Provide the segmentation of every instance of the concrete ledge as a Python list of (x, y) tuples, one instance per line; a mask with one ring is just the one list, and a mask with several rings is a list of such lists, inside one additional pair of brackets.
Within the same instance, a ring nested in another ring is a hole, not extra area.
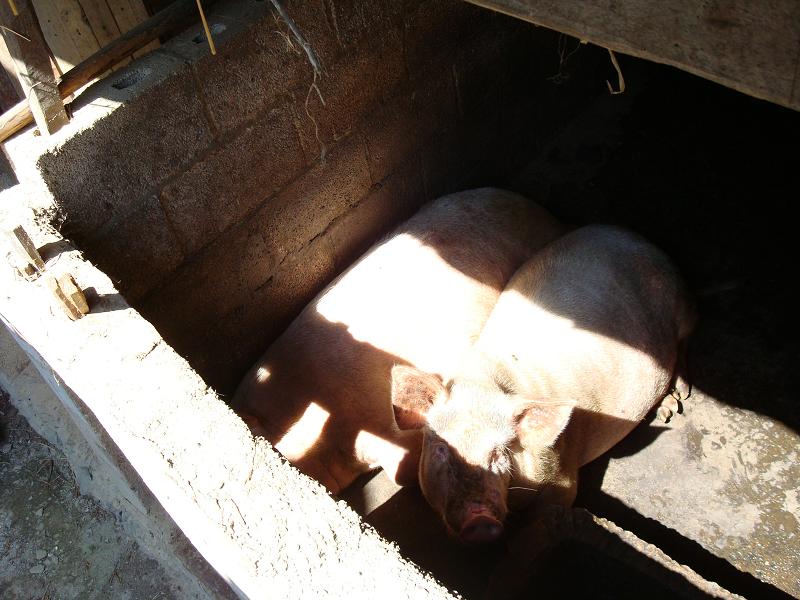
[[(194, 597), (310, 597), (384, 594), (389, 580), (395, 597), (450, 597), (440, 585), (401, 558), (396, 549), (363, 524), (353, 510), (331, 498), (320, 485), (303, 476), (275, 454), (266, 442), (253, 440), (244, 424), (163, 340), (156, 330), (125, 303), (108, 278), (68, 246), (60, 243), (61, 252), (48, 268), (72, 273), (82, 288), (91, 288), (92, 313), (74, 323), (53, 307), (48, 292), (37, 283), (15, 278), (10, 268), (1, 268), (0, 314), (13, 328), (14, 336), (63, 408), (54, 408), (54, 415), (67, 412), (97, 459), (92, 468), (114, 483), (104, 499), (113, 509), (123, 504), (143, 547), (169, 564), (192, 584)], [(40, 232), (33, 223), (25, 223), (36, 244), (58, 241), (54, 232)], [(18, 381), (25, 358), (12, 363), (10, 380)]]

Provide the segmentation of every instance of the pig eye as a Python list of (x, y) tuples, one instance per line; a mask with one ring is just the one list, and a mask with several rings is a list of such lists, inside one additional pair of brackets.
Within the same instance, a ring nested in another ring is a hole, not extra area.
[(502, 472), (507, 470), (509, 466), (509, 460), (504, 448), (495, 448), (490, 455), (490, 464), (493, 471), (498, 472)]

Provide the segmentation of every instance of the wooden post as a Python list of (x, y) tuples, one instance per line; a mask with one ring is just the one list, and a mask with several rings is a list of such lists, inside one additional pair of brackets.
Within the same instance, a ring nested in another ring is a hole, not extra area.
[(50, 134), (55, 132), (69, 121), (54, 77), (48, 50), (29, 0), (18, 0), (17, 5), (19, 15), (14, 17), (7, 3), (0, 1), (0, 21), (5, 27), (2, 31), (7, 46), (16, 66), (18, 77), (26, 96), (35, 121), (43, 134)]

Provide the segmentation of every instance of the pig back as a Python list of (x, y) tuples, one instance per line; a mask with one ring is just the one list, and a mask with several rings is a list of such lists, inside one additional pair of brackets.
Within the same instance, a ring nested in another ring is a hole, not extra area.
[(459, 360), (477, 338), (500, 293), (517, 267), (533, 253), (562, 233), (562, 227), (549, 213), (528, 199), (504, 190), (485, 188), (452, 194), (433, 201), (376, 245), (313, 300), (272, 345), (241, 382), (233, 401), (233, 408), (257, 417), (271, 442), (279, 442), (313, 404), (323, 410), (325, 424), (312, 433), (317, 439), (302, 452), (335, 453), (355, 465), (363, 459), (355, 447), (359, 432), (368, 431), (389, 440), (396, 429), (390, 399), (390, 371), (393, 364), (406, 363), (449, 378)]
[(575, 400), (579, 405), (564, 435), (567, 445), (580, 446), (580, 465), (594, 459), (623, 438), (666, 393), (673, 376), (681, 336), (686, 334), (684, 325), (692, 309), (681, 279), (665, 254), (637, 235), (619, 227), (594, 225), (570, 232), (525, 263), (509, 282), (483, 332), (477, 347), (494, 361), (494, 370), (509, 378), (514, 391), (528, 398), (551, 401)]

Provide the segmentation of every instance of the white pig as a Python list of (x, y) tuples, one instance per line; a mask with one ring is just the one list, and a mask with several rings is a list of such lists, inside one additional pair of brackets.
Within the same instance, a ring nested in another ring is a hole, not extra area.
[[(517, 271), (502, 294), (473, 349), (457, 375), (444, 386), (440, 377), (404, 365), (393, 368), (393, 402), (406, 409), (405, 426), (423, 425), (424, 444), (420, 465), (420, 485), (427, 500), (440, 514), (449, 531), (467, 543), (491, 542), (501, 537), (508, 510), (551, 504), (572, 505), (576, 492), (578, 468), (603, 454), (630, 432), (659, 401), (677, 411), (677, 400), (689, 394), (686, 382), (675, 374), (694, 321), (693, 307), (673, 266), (664, 254), (634, 233), (613, 226), (587, 226), (566, 234), (535, 255)], [(519, 488), (509, 497), (509, 487)]]
[(393, 365), (404, 362), (448, 378), (478, 336), (509, 277), (534, 252), (564, 232), (561, 225), (543, 209), (527, 199), (507, 191), (485, 188), (449, 195), (432, 202), (378, 244), (313, 300), (261, 357), (241, 382), (232, 404), (255, 434), (263, 435), (300, 470), (324, 484), (333, 493), (338, 493), (360, 474), (380, 464), (399, 484), (415, 484), (422, 437), (419, 430), (403, 431), (397, 427), (391, 401), (390, 374)]

